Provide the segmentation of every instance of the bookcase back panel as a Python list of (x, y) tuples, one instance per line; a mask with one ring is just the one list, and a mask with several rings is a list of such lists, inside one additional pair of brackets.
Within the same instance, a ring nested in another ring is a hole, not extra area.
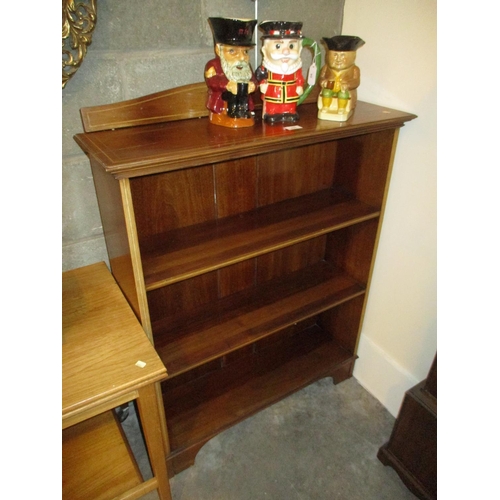
[(216, 211), (216, 217), (221, 218), (253, 210), (257, 207), (257, 161), (255, 157), (250, 157), (227, 162), (219, 163), (214, 166), (214, 172), (216, 187), (215, 195)]
[(293, 148), (277, 152), (261, 155), (258, 160), (259, 174), (259, 183), (258, 188), (259, 206), (266, 205), (327, 189), (332, 187), (337, 146), (336, 142), (325, 143)]
[(201, 223), (209, 220), (213, 220), (215, 216), (213, 168), (209, 165), (197, 168), (189, 169), (131, 179), (131, 186), (138, 236), (141, 247), (147, 247), (150, 238), (168, 231)]
[(218, 289), (218, 296), (222, 298), (249, 288), (254, 286), (256, 282), (257, 259), (250, 259), (224, 268), (217, 271)]
[(195, 312), (210, 304), (215, 302), (218, 298), (218, 279), (217, 272), (211, 272), (161, 288), (148, 292), (147, 296), (149, 307), (151, 320), (154, 328), (154, 322), (163, 319), (173, 318)]
[(263, 283), (274, 278), (278, 278), (307, 267), (319, 262), (325, 258), (326, 236), (314, 238), (283, 249), (260, 256), (257, 260), (257, 284)]

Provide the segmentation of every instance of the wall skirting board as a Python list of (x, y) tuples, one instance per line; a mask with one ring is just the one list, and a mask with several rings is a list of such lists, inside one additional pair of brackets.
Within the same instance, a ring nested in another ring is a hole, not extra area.
[(420, 381), (408, 372), (393, 359), (388, 356), (380, 347), (365, 335), (361, 335), (358, 348), (358, 354), (359, 358), (355, 365), (353, 375), (363, 387), (382, 403), (394, 417), (397, 417), (405, 392)]

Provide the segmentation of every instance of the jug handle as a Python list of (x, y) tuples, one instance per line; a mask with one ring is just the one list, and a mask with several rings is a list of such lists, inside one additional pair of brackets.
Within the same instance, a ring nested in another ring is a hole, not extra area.
[[(302, 47), (310, 47), (313, 52), (313, 61), (309, 69), (307, 81), (307, 85), (303, 93), (297, 102), (298, 106), (306, 99), (318, 81), (321, 64), (321, 52), (316, 41), (310, 38), (304, 38), (302, 41)], [(312, 70), (316, 72), (313, 76), (311, 73)]]

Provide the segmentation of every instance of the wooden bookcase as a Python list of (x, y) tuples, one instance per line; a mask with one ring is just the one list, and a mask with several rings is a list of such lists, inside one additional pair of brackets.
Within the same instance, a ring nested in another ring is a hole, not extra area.
[(360, 102), (353, 117), (345, 123), (318, 121), (315, 102), (300, 105), (299, 129), (266, 125), (257, 119), (255, 127), (235, 130), (209, 124), (204, 107), (205, 84), (196, 84), (117, 104), (81, 109), (86, 132), (74, 136), (91, 163), (112, 272), (166, 366), (169, 376), (161, 385), (168, 433), (167, 458), (173, 474), (191, 465), (200, 447), (222, 430), (320, 378), (330, 375), (336, 384), (352, 375), (359, 336), (399, 129), (415, 115)]

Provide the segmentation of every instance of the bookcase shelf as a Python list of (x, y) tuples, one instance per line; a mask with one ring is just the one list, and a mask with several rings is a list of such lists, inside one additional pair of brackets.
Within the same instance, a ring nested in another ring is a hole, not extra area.
[(266, 206), (253, 211), (172, 231), (152, 239), (147, 244), (143, 259), (145, 285), (148, 291), (239, 262), (319, 236), (378, 216), (380, 211), (356, 200), (339, 202), (340, 196), (329, 189), (320, 192)]
[(283, 278), (272, 280), (259, 287), (234, 294), (210, 303), (195, 313), (175, 318), (164, 318), (153, 325), (157, 340), (155, 344), (158, 353), (169, 370), (169, 375), (173, 376), (234, 351), (307, 318), (312, 317), (345, 301), (364, 294), (364, 288), (353, 280), (337, 272), (327, 262), (321, 262), (312, 267), (299, 270)]
[[(339, 382), (343, 379), (353, 361), (353, 356), (316, 325), (296, 334), (286, 342), (282, 339), (270, 347), (257, 351), (240, 360), (196, 379), (190, 383), (170, 388), (169, 384), (164, 384), (164, 403), (170, 410), (167, 418), (172, 450), (170, 461), (171, 467), (175, 470), (182, 470), (194, 461), (197, 452), (206, 441), (228, 427), (306, 386), (313, 381), (335, 374)], [(240, 365), (243, 360), (245, 364), (243, 370)], [(187, 401), (188, 405), (182, 405)]]

